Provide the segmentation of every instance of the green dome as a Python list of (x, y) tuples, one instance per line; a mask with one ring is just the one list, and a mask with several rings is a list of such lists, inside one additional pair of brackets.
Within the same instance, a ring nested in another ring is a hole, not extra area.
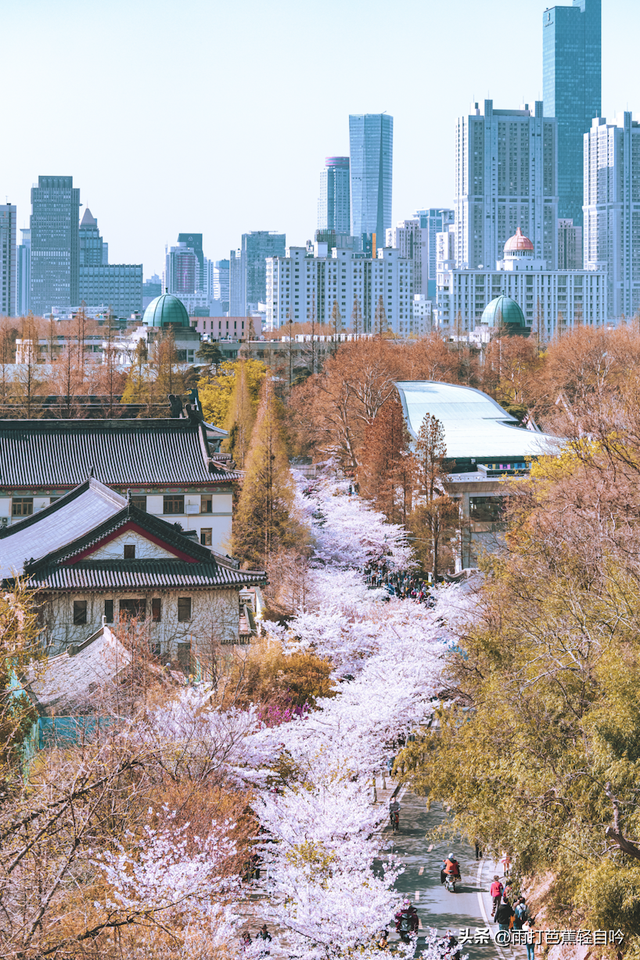
[(143, 317), (143, 324), (152, 327), (163, 327), (169, 324), (184, 327), (190, 327), (189, 316), (183, 303), (175, 296), (166, 293), (152, 300), (145, 310)]
[(502, 295), (493, 300), (487, 305), (482, 314), (481, 323), (487, 325), (492, 328), (497, 328), (501, 326), (520, 327), (526, 327), (524, 315), (522, 310), (515, 300)]

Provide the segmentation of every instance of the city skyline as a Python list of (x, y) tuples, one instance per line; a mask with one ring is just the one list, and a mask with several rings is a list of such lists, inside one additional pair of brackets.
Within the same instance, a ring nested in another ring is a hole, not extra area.
[[(175, 25), (170, 4), (159, 2), (150, 18), (147, 4), (114, 2), (108, 15), (73, 0), (62, 0), (55, 8), (36, 0), (2, 12), (2, 23), (13, 39), (7, 69), (22, 78), (8, 105), (8, 129), (13, 129), (15, 148), (4, 158), (2, 188), (9, 203), (17, 205), (18, 229), (29, 226), (29, 191), (40, 175), (73, 176), (84, 204), (96, 210), (114, 262), (144, 262), (146, 276), (161, 272), (165, 249), (187, 223), (203, 234), (207, 257), (220, 260), (239, 244), (241, 234), (255, 230), (283, 231), (292, 244), (311, 239), (316, 221), (317, 177), (326, 156), (349, 155), (348, 114), (386, 111), (394, 117), (394, 223), (425, 207), (451, 207), (454, 187), (451, 151), (457, 116), (468, 113), (471, 101), (491, 97), (499, 107), (514, 108), (542, 97), (542, 16), (546, 3), (510, 6), (507, 23), (504, 2), (459, 3), (456, 16), (431, 4), (404, 2), (389, 21), (382, 3), (354, 3), (341, 11), (341, 33), (333, 38), (329, 63), (348, 62), (340, 74), (339, 97), (328, 95), (304, 113), (305, 83), (293, 91), (292, 77), (306, 75), (309, 51), (332, 31), (335, 20), (328, 16), (315, 34), (306, 34), (312, 15), (296, 18), (293, 4), (283, 0), (278, 28), (263, 7), (250, 1), (239, 11), (194, 0)], [(603, 4), (603, 114), (608, 120), (625, 109), (640, 111), (640, 103), (627, 102), (633, 86), (633, 36), (640, 21), (640, 10), (628, 0)], [(396, 72), (392, 62), (418, 37), (421, 26), (451, 39), (429, 55), (429, 68), (438, 88), (425, 97), (418, 57)], [(89, 48), (96, 61), (118, 65), (103, 75), (102, 87), (110, 93), (103, 109), (95, 109), (95, 89), (79, 86), (73, 97), (68, 96), (74, 58)], [(231, 54), (240, 42), (248, 55), (245, 62), (261, 62), (268, 49), (270, 81), (258, 97), (251, 70), (241, 77)], [(527, 37), (518, 47), (518, 81), (504, 58), (486, 55), (508, 33), (509, 38)], [(167, 112), (179, 102), (186, 111), (173, 138), (159, 136)], [(372, 83), (368, 63), (386, 58), (389, 65), (384, 85)], [(287, 110), (272, 113), (267, 107), (277, 85), (287, 92)], [(237, 42), (216, 48), (215, 71), (211, 69), (206, 43), (226, 34)], [(213, 133), (201, 123), (206, 101), (217, 110)], [(28, 48), (32, 67), (26, 75), (20, 53)], [(451, 42), (456, 45), (456, 67), (451, 66)], [(119, 29), (126, 9), (127, 31)], [(296, 115), (296, 125), (287, 122), (289, 112)], [(352, 44), (355, 27), (362, 42)], [(144, 52), (153, 45), (153, 62)], [(189, 28), (197, 20), (197, 37)]]

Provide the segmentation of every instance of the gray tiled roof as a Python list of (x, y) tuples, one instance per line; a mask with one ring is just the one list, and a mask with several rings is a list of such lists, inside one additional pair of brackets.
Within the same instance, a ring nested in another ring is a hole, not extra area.
[(186, 486), (192, 484), (228, 483), (240, 475), (223, 469), (212, 461), (206, 437), (206, 426), (183, 418), (170, 419), (102, 420), (0, 420), (0, 489), (40, 489), (72, 487), (82, 483), (90, 474), (109, 486), (128, 487)]
[(126, 509), (128, 500), (92, 478), (45, 509), (5, 529), (0, 537), (0, 579), (23, 574), (25, 560), (39, 559), (88, 534), (99, 525)]
[(54, 564), (34, 570), (29, 581), (32, 587), (47, 590), (84, 590), (97, 591), (119, 589), (157, 589), (188, 588), (192, 589), (256, 584), (265, 580), (264, 572), (243, 571), (215, 564), (193, 563), (170, 560), (106, 560), (90, 562), (82, 561), (69, 566)]

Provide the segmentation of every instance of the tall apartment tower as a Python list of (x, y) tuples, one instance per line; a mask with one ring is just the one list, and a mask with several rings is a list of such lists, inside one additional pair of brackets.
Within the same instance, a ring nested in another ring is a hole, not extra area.
[(442, 232), (447, 231), (448, 227), (454, 223), (455, 219), (454, 210), (446, 208), (431, 208), (417, 211), (415, 216), (419, 219), (421, 228), (426, 231), (426, 265), (427, 283), (425, 288), (425, 268), (423, 264), (423, 294), (435, 301), (436, 296), (437, 256), (437, 235)]
[(351, 226), (350, 219), (350, 168), (349, 157), (328, 157), (325, 161), (325, 166), (320, 175), (320, 193), (318, 201), (318, 215), (317, 226), (318, 230), (349, 235)]
[(392, 226), (392, 176), (393, 154), (393, 118), (386, 114), (349, 115), (351, 196), (351, 232), (353, 236), (371, 235), (375, 233), (377, 246), (382, 248), (386, 235), (386, 230)]
[(170, 247), (166, 252), (165, 267), (165, 285), (169, 293), (177, 296), (195, 294), (200, 288), (200, 266), (196, 252), (184, 242), (180, 242), (175, 246)]
[(421, 227), (419, 217), (411, 219), (399, 222), (396, 226), (386, 231), (386, 246), (397, 250), (400, 257), (412, 262), (412, 294), (426, 294), (428, 285), (428, 239), (427, 230)]
[(178, 244), (184, 244), (189, 248), (195, 252), (198, 262), (199, 270), (196, 289), (199, 291), (205, 291), (207, 287), (207, 271), (203, 249), (203, 235), (200, 233), (179, 233), (178, 238)]
[(534, 245), (535, 260), (545, 260), (549, 271), (557, 268), (557, 228), (558, 206), (557, 183), (557, 121), (553, 118), (543, 118), (543, 102), (537, 101), (532, 111), (526, 104), (521, 110), (496, 110), (492, 100), (485, 100), (483, 105), (475, 103), (475, 113), (458, 119), (456, 135), (455, 212), (456, 234), (456, 262), (458, 267), (494, 269), (496, 262), (502, 259), (505, 242), (516, 233), (518, 226)]
[(583, 264), (583, 232), (582, 227), (574, 225), (571, 218), (559, 218), (558, 223), (558, 270), (582, 270)]
[(17, 244), (16, 240), (17, 226), (17, 207), (8, 203), (0, 206), (0, 316), (15, 316), (17, 311)]
[(631, 113), (625, 112), (614, 125), (601, 118), (593, 119), (590, 131), (584, 138), (584, 260), (586, 269), (592, 269), (598, 265), (607, 267), (607, 317), (611, 320), (624, 316), (633, 317), (640, 308), (640, 123), (633, 121)]
[(244, 316), (258, 308), (258, 303), (266, 303), (266, 259), (272, 257), (284, 257), (286, 248), (286, 235), (267, 231), (255, 231), (242, 235), (241, 256), (242, 287), (244, 291), (243, 312), (237, 316)]
[(27, 315), (30, 309), (31, 265), (31, 250), (30, 229), (21, 228), (22, 239), (20, 244), (17, 249), (17, 316), (23, 316)]
[(38, 187), (33, 187), (31, 192), (32, 212), (30, 220), (31, 236), (31, 309), (37, 316), (50, 313), (53, 307), (66, 311), (79, 305), (79, 188), (73, 188), (73, 177), (39, 176)]
[(559, 217), (573, 219), (575, 226), (582, 226), (583, 182), (583, 136), (589, 131), (592, 119), (601, 115), (601, 0), (573, 0), (572, 6), (556, 6), (543, 13), (543, 91), (544, 115), (558, 120), (558, 147), (559, 169), (558, 175)]

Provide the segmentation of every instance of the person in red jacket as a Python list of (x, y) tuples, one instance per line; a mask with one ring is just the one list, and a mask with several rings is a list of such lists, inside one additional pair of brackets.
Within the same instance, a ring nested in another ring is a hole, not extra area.
[(490, 893), (493, 902), (492, 915), (492, 919), (495, 914), (496, 910), (501, 898), (504, 888), (497, 875), (494, 875), (494, 879), (490, 888)]

